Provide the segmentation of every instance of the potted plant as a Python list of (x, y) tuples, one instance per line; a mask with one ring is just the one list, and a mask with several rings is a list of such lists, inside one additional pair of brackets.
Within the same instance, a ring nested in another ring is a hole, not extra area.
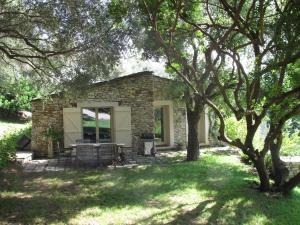
[(48, 158), (53, 158), (54, 154), (54, 150), (53, 145), (56, 144), (56, 147), (59, 149), (60, 142), (62, 138), (62, 132), (54, 128), (50, 127), (44, 132), (44, 136), (47, 140), (48, 146)]

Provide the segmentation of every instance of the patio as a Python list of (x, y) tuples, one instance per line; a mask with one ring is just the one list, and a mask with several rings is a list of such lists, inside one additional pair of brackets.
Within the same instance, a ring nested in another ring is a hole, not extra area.
[(40, 159), (32, 160), (22, 164), (23, 172), (28, 173), (42, 172), (61, 171), (84, 170), (103, 170), (103, 168), (109, 168), (107, 169), (118, 168), (130, 168), (137, 167), (143, 165), (150, 165), (157, 164), (162, 165), (166, 163), (166, 161), (172, 161), (173, 163), (183, 161), (184, 157), (185, 151), (158, 151), (155, 157), (150, 156), (146, 157), (145, 156), (137, 155), (135, 159), (131, 159), (126, 161), (125, 165), (117, 165), (115, 166), (111, 165), (106, 167), (96, 167), (98, 168), (84, 167), (77, 168), (72, 162), (70, 158), (52, 159)]
[[(77, 168), (72, 162), (70, 158), (50, 159), (42, 159), (32, 160), (22, 164), (23, 172), (29, 173), (36, 172), (66, 171), (77, 170), (103, 170), (103, 168), (107, 168), (111, 169), (116, 167), (117, 168), (131, 168), (146, 165), (164, 165), (168, 162), (176, 163), (181, 162), (184, 160), (185, 151), (161, 150), (157, 152), (155, 157), (149, 156), (146, 157), (141, 155), (137, 155), (132, 159), (127, 159), (124, 165), (118, 165), (114, 166), (112, 165), (105, 167), (96, 167), (98, 168), (84, 167)], [(226, 147), (213, 147), (211, 148), (205, 148), (201, 149), (202, 154), (211, 154), (230, 155), (238, 157), (236, 150)]]
[[(39, 172), (60, 171), (67, 171), (81, 169), (79, 170), (86, 169), (90, 170), (93, 169), (102, 169), (106, 167), (98, 167), (94, 168), (86, 166), (87, 167), (81, 167), (77, 168), (75, 163), (73, 159), (73, 162), (72, 159), (68, 157), (65, 158), (64, 158), (56, 159), (58, 158), (52, 159), (40, 159), (32, 160), (22, 164), (23, 170), (25, 172)], [(128, 162), (124, 165), (118, 165), (115, 167), (131, 167), (135, 165), (137, 165), (137, 159), (136, 161), (132, 160), (128, 160)], [(110, 168), (115, 166), (111, 165), (107, 167)]]

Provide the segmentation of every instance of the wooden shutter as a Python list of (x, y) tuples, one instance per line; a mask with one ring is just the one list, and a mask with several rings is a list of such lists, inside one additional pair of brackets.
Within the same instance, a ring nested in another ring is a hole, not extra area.
[(64, 108), (63, 111), (63, 117), (64, 137), (64, 146), (65, 148), (69, 148), (71, 143), (72, 144), (75, 143), (76, 139), (81, 139), (82, 137), (82, 128), (81, 113), (81, 109), (79, 108)]
[(132, 146), (132, 141), (131, 122), (131, 108), (129, 107), (114, 107), (114, 115), (113, 113), (114, 118), (114, 122), (115, 142), (117, 143), (124, 144), (127, 146)]

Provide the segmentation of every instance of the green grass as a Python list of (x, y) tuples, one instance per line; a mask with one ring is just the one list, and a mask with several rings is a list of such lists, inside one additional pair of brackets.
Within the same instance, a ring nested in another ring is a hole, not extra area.
[(27, 125), (28, 124), (23, 122), (17, 121), (10, 121), (0, 120), (0, 140), (3, 135), (4, 137), (4, 134), (11, 132), (13, 130), (19, 130), (25, 128)]
[(100, 170), (55, 172), (27, 174), (12, 170), (3, 172), (0, 178), (0, 224), (10, 223), (23, 224), (279, 224), (277, 225), (300, 224), (300, 192), (299, 188), (293, 191), (292, 195), (288, 197), (272, 196), (260, 193), (251, 187), (251, 182), (257, 178), (249, 172), (249, 168), (240, 163), (234, 156), (215, 156), (206, 154), (197, 162), (188, 163), (180, 160), (182, 156), (176, 155), (172, 158), (164, 158), (159, 165), (140, 166), (135, 168), (121, 168)]

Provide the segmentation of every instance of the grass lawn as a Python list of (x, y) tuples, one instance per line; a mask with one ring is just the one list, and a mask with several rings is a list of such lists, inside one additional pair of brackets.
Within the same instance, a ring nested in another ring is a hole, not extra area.
[(6, 133), (11, 131), (12, 130), (18, 130), (26, 127), (27, 125), (28, 124), (23, 122), (17, 121), (8, 121), (0, 120), (0, 140), (2, 136)]
[(12, 169), (2, 172), (0, 179), (0, 224), (121, 224), (276, 224), (281, 225), (300, 224), (300, 188), (296, 189), (290, 197), (271, 196), (260, 193), (253, 189), (250, 184), (255, 178), (253, 174), (233, 156), (219, 156), (207, 154), (203, 155), (200, 161), (191, 163), (181, 162), (179, 153), (173, 158), (169, 158), (159, 165), (139, 166), (135, 168), (122, 168), (101, 170), (56, 172), (27, 174)]

